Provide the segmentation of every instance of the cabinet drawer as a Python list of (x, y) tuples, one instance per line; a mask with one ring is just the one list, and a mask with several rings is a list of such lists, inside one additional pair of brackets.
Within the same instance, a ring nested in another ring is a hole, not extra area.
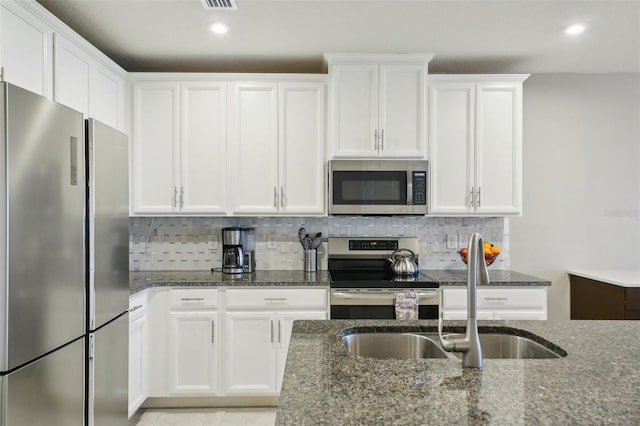
[(226, 291), (227, 297), (227, 308), (317, 308), (326, 309), (326, 289), (231, 289)]
[[(477, 305), (478, 309), (482, 308), (489, 309), (512, 308), (520, 308), (544, 310), (546, 303), (546, 293), (544, 289), (524, 289), (478, 289), (477, 298)], [(445, 289), (443, 292), (443, 305), (445, 309), (466, 309), (467, 293), (467, 289)]]
[(215, 289), (172, 289), (170, 292), (170, 307), (173, 308), (191, 309), (214, 308), (218, 306), (218, 291)]

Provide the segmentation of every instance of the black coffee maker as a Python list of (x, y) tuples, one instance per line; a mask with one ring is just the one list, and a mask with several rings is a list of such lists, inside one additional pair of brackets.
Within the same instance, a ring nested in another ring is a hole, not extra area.
[(223, 251), (222, 256), (222, 272), (228, 274), (242, 274), (244, 271), (244, 254), (242, 244), (242, 228), (237, 227), (222, 228)]

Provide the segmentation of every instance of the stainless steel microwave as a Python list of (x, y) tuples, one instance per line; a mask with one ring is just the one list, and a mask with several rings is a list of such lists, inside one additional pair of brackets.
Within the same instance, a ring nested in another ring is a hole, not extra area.
[(336, 215), (425, 215), (427, 211), (427, 161), (417, 160), (329, 160), (329, 214)]

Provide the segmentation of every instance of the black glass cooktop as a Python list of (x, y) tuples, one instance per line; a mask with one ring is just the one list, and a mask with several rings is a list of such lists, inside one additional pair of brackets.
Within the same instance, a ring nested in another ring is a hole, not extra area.
[(404, 288), (439, 288), (439, 283), (427, 275), (421, 272), (414, 276), (400, 276), (396, 275), (390, 270), (330, 270), (331, 288), (395, 288), (399, 289)]

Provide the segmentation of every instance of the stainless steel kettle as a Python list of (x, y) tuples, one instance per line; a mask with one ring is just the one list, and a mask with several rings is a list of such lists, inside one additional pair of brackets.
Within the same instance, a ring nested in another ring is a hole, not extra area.
[(395, 250), (387, 260), (391, 264), (391, 268), (394, 274), (399, 275), (408, 276), (412, 276), (418, 274), (418, 266), (415, 260), (415, 256), (414, 252), (408, 249), (404, 249), (400, 248), (402, 249)]

